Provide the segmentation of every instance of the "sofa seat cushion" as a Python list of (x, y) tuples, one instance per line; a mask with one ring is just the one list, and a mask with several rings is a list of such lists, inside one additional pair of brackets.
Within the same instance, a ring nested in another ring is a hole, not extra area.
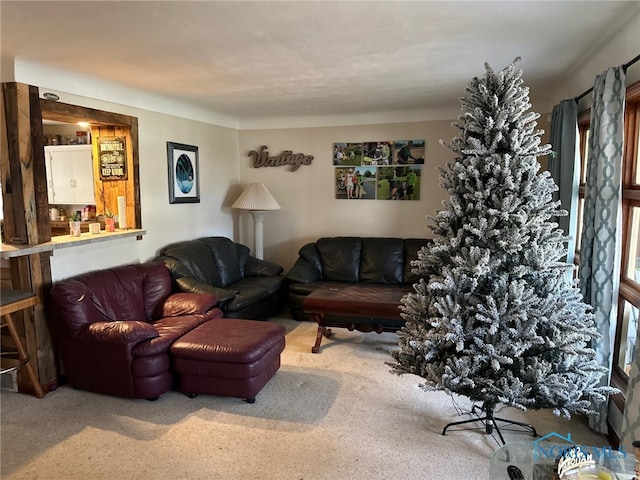
[(167, 352), (172, 344), (178, 339), (203, 323), (218, 315), (215, 311), (210, 314), (197, 314), (178, 317), (165, 317), (154, 322), (153, 325), (158, 331), (158, 336), (143, 341), (139, 343), (133, 348), (132, 353), (135, 356), (143, 356), (156, 355)]
[(225, 311), (230, 312), (237, 311), (249, 307), (254, 304), (271, 296), (277, 294), (282, 284), (282, 277), (248, 277), (233, 283), (228, 288), (235, 293), (235, 297), (224, 305)]

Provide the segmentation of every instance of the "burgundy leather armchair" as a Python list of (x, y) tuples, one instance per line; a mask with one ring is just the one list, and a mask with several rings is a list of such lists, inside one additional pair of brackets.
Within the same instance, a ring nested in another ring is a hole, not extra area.
[(154, 399), (173, 388), (173, 375), (170, 369), (169, 348), (175, 340), (210, 319), (222, 317), (221, 309), (215, 308), (217, 300), (213, 294), (171, 293), (172, 284), (169, 272), (162, 262), (122, 266), (88, 273), (58, 282), (51, 289), (48, 306), (50, 319), (68, 383), (75, 388), (122, 397)]

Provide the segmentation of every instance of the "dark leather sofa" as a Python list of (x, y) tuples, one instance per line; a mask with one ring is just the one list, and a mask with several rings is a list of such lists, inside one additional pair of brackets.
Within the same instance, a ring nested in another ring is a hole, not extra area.
[(221, 310), (215, 307), (217, 300), (214, 295), (173, 294), (169, 272), (162, 262), (122, 266), (87, 273), (55, 283), (50, 292), (47, 305), (50, 322), (69, 385), (80, 389), (128, 398), (154, 399), (173, 388), (173, 373), (170, 368), (170, 347), (178, 339), (200, 325), (222, 316)]
[(282, 266), (251, 256), (249, 248), (224, 237), (204, 237), (198, 239), (179, 242), (161, 248), (155, 261), (162, 261), (170, 271), (175, 290), (196, 293), (213, 293), (217, 298), (225, 317), (263, 320), (273, 316), (282, 308), (284, 297), (281, 288), (284, 279)]
[[(303, 301), (306, 296), (321, 285), (342, 284), (370, 284), (396, 286), (409, 286), (418, 281), (419, 277), (412, 272), (411, 260), (417, 260), (417, 251), (430, 243), (429, 239), (414, 239), (367, 237), (323, 237), (300, 248), (299, 257), (286, 276), (288, 295), (288, 302), (292, 316), (298, 320), (309, 320), (310, 316), (303, 311)], [(351, 319), (352, 322), (377, 322), (391, 328), (400, 328), (403, 322), (386, 319)]]

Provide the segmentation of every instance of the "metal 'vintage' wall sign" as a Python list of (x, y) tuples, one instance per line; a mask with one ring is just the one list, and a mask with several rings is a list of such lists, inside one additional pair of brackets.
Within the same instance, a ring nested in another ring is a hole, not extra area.
[(258, 151), (253, 150), (248, 153), (254, 168), (267, 167), (277, 167), (285, 165), (289, 165), (289, 171), (294, 172), (302, 165), (310, 165), (314, 158), (312, 155), (307, 155), (300, 153), (293, 154), (291, 150), (285, 150), (276, 156), (270, 156), (266, 145), (262, 145)]

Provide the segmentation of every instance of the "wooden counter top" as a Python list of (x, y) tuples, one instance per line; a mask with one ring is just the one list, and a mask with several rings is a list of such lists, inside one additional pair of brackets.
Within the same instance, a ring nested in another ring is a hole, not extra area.
[[(72, 237), (69, 235), (64, 235), (52, 237), (51, 241), (39, 244), (27, 245), (11, 245), (3, 243), (0, 246), (0, 258), (4, 259), (17, 257), (65, 248), (69, 248), (82, 245), (102, 242), (116, 240), (129, 237), (141, 237), (146, 234), (146, 230), (142, 229), (130, 229), (124, 230), (116, 229), (116, 232), (106, 232), (103, 230), (98, 234), (82, 233), (80, 237)], [(94, 222), (85, 222), (89, 224)]]

